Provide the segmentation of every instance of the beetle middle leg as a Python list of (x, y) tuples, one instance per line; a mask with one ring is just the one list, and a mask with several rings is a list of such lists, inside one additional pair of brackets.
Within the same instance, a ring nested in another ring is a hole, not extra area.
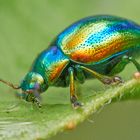
[(82, 69), (79, 69), (79, 65), (75, 65), (76, 75), (76, 80), (81, 84), (83, 84), (85, 81), (85, 76)]
[(90, 73), (96, 78), (102, 82), (102, 83), (110, 85), (108, 84), (116, 84), (123, 83), (122, 79), (118, 76), (111, 77), (100, 74), (95, 71), (88, 68), (84, 66), (77, 65), (78, 68), (79, 66), (79, 69), (82, 69)]
[(74, 71), (72, 67), (71, 67), (67, 70), (69, 71), (70, 83), (70, 100), (72, 104), (72, 105), (75, 109), (81, 106), (83, 105), (79, 102), (78, 101), (77, 97), (75, 93), (75, 89), (74, 76)]

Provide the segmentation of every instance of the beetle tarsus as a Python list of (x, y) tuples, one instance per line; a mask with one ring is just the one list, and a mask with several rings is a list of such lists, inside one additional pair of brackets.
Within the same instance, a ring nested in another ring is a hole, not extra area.
[(116, 85), (121, 83), (125, 83), (124, 82), (121, 77), (117, 76), (115, 76), (111, 78), (109, 77), (105, 78), (101, 81), (105, 84), (110, 85)]
[(114, 83), (119, 83), (117, 84), (121, 83), (125, 83), (124, 82), (121, 77), (117, 76), (114, 76), (113, 79)]
[(36, 96), (35, 98), (34, 94), (31, 93), (26, 96), (26, 101), (31, 102), (36, 105), (37, 105), (40, 109), (42, 105), (41, 105), (40, 101)]
[(32, 102), (38, 106), (40, 109), (42, 106), (38, 98), (34, 97), (33, 96), (33, 101)]
[(76, 109), (82, 106), (82, 103), (77, 101), (77, 97), (76, 96), (72, 96), (71, 99), (72, 106), (75, 110)]
[(83, 105), (79, 102), (76, 102), (72, 104), (72, 105), (74, 109), (77, 109)]

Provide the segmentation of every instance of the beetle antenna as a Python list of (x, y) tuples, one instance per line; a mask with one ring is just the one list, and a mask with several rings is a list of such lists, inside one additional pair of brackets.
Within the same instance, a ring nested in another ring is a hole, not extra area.
[(14, 89), (20, 89), (22, 87), (14, 85), (11, 83), (4, 80), (0, 79), (0, 83), (1, 82), (9, 86), (10, 87), (12, 87)]

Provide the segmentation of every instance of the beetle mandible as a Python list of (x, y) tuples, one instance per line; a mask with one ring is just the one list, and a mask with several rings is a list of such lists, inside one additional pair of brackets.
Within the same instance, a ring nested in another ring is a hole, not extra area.
[(135, 65), (138, 71), (140, 71), (140, 64), (136, 61), (137, 53), (140, 49), (140, 26), (132, 21), (119, 17), (107, 15), (98, 15), (85, 18), (76, 22), (67, 28), (59, 34), (46, 50), (42, 51), (35, 60), (30, 70), (24, 78), (20, 85), (16, 86), (10, 83), (0, 79), (0, 81), (16, 89), (21, 89), (23, 97), (26, 101), (34, 102), (39, 106), (41, 106), (39, 99), (39, 95), (43, 92), (47, 90), (49, 86), (65, 87), (70, 86), (70, 100), (74, 109), (82, 105), (78, 100), (75, 94), (75, 80), (82, 84), (85, 80), (93, 77), (96, 78), (105, 84), (117, 84), (122, 82), (122, 79), (118, 76), (114, 76), (122, 71), (127, 64), (131, 62)]

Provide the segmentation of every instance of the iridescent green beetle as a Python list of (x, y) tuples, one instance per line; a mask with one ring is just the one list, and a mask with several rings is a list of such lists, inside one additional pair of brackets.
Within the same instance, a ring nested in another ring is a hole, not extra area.
[(84, 83), (85, 79), (88, 79), (92, 77), (99, 79), (102, 83), (107, 84), (121, 83), (122, 82), (121, 78), (115, 75), (123, 70), (126, 65), (131, 62), (135, 65), (138, 71), (140, 71), (140, 64), (133, 58), (137, 58), (137, 54), (140, 50), (140, 26), (133, 22), (129, 20), (115, 16), (103, 15), (93, 16), (85, 18), (73, 24), (60, 33), (47, 49), (40, 53), (38, 57), (35, 60), (30, 70), (25, 77), (21, 84), (17, 87), (5, 81), (0, 79), (1, 82), (3, 82), (16, 89), (21, 89), (22, 91), (23, 98), (29, 101), (37, 103), (40, 107), (39, 97), (40, 93), (44, 92), (49, 86), (66, 87), (70, 85), (70, 100), (72, 104), (75, 108), (81, 106), (81, 103), (77, 101), (77, 97), (75, 94), (75, 86), (74, 82), (75, 80), (80, 83)]

